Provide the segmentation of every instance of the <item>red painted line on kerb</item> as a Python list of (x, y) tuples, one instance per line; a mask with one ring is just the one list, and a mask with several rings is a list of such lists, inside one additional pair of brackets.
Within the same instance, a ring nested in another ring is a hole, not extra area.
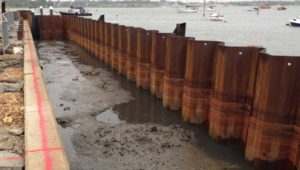
[(53, 151), (58, 150), (63, 150), (63, 148), (43, 148), (41, 149), (27, 150), (26, 152), (28, 153), (41, 152)]
[[(37, 67), (35, 63), (36, 63), (35, 58), (34, 60), (32, 49), (33, 51), (32, 43), (28, 38), (29, 52), (30, 58), (33, 75), (33, 79), (35, 93), (37, 101), (37, 110), (39, 118), (39, 124), (41, 132), (41, 139), (42, 147), (43, 149), (48, 148), (48, 142), (46, 130), (45, 117), (44, 113), (42, 109), (43, 104), (40, 90), (38, 82), (38, 78), (36, 67)], [(51, 170), (52, 168), (52, 159), (49, 153), (50, 152), (44, 152), (45, 166), (45, 170)]]

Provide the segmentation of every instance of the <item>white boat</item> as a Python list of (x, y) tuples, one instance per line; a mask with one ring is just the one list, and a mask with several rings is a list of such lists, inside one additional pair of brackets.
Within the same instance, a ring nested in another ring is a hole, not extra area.
[(251, 8), (245, 11), (250, 12), (255, 12), (259, 11), (259, 8), (258, 7), (255, 7)]
[(177, 13), (196, 13), (199, 11), (196, 9), (192, 9), (194, 8), (185, 7), (187, 8), (179, 8), (175, 9), (177, 10)]
[(299, 27), (300, 27), (300, 16), (298, 17), (297, 17), (288, 21), (290, 22), (288, 24), (292, 26)]
[(224, 16), (219, 14), (220, 13), (212, 13), (209, 18), (209, 20), (214, 21), (224, 21)]

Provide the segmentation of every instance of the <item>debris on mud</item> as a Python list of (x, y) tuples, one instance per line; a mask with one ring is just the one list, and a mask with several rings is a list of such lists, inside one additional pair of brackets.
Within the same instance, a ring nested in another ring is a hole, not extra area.
[(96, 71), (80, 71), (81, 74), (85, 76), (95, 76), (100, 74), (100, 71), (98, 70), (94, 70)]
[(68, 111), (72, 108), (69, 107), (66, 107), (65, 106), (64, 111)]
[[(135, 169), (140, 167), (144, 167), (147, 169), (155, 165), (158, 169), (163, 168), (169, 168), (174, 169), (176, 167), (180, 167), (184, 168), (184, 160), (187, 153), (186, 148), (190, 148), (195, 143), (194, 134), (187, 130), (180, 128), (173, 128), (173, 126), (165, 126), (149, 124), (132, 124), (122, 123), (112, 126), (103, 123), (95, 129), (94, 134), (82, 132), (82, 133), (73, 136), (72, 140), (77, 147), (79, 154), (90, 156), (89, 150), (98, 151), (94, 156), (104, 168), (110, 166), (110, 169)], [(181, 156), (176, 154), (183, 152)], [(175, 154), (174, 157), (171, 155)]]
[(76, 76), (71, 80), (76, 81), (80, 80), (79, 79), (78, 76)]
[(62, 117), (60, 118), (56, 118), (57, 123), (63, 127), (64, 128), (71, 126), (72, 121), (73, 122), (71, 118), (69, 117)]

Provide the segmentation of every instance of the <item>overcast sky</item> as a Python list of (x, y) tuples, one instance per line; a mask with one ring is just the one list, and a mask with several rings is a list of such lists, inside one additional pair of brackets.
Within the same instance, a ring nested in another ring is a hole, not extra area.
[[(252, 1), (250, 0), (211, 0), (214, 1), (220, 2), (231, 1)], [(185, 2), (203, 2), (203, 0), (180, 0), (178, 1)], [(50, 0), (53, 1), (77, 1), (75, 0)], [(293, 0), (277, 0), (280, 1), (295, 1)], [(90, 1), (101, 1), (103, 0), (88, 0)], [(166, 0), (169, 1), (175, 1), (175, 2), (179, 0)], [(123, 1), (121, 0), (111, 0), (114, 1)], [(159, 0), (150, 0), (153, 1), (161, 1)], [(251, 0), (254, 1), (258, 1), (256, 0)], [(87, 1), (89, 1), (87, 0), (85, 0)]]
[[(236, 1), (252, 1), (250, 0), (205, 0), (208, 1), (214, 1), (221, 2)], [(178, 1), (185, 2), (201, 2), (202, 4), (203, 0), (180, 0)], [(50, 1), (71, 1), (73, 2), (78, 0), (47, 0)], [(277, 0), (280, 1), (295, 1), (293, 0)], [(101, 1), (103, 0), (88, 0), (90, 1)], [(110, 0), (113, 1), (124, 1), (122, 0)], [(175, 2), (179, 0), (166, 0), (169, 1), (175, 1)], [(161, 1), (159, 0), (149, 0), (152, 1)], [(259, 1), (257, 0), (251, 0), (254, 1)], [(87, 0), (85, 0), (87, 1), (89, 1)]]

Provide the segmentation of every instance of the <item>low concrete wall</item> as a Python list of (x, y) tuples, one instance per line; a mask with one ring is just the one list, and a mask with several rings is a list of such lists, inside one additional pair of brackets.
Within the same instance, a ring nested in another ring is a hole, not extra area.
[(24, 89), (25, 97), (24, 99), (25, 103), (25, 166), (27, 170), (37, 169), (56, 170), (61, 170), (70, 169), (68, 161), (61, 140), (59, 132), (56, 126), (55, 117), (50, 104), (44, 82), (37, 55), (29, 25), (26, 20), (24, 24), (24, 75), (25, 85)]

